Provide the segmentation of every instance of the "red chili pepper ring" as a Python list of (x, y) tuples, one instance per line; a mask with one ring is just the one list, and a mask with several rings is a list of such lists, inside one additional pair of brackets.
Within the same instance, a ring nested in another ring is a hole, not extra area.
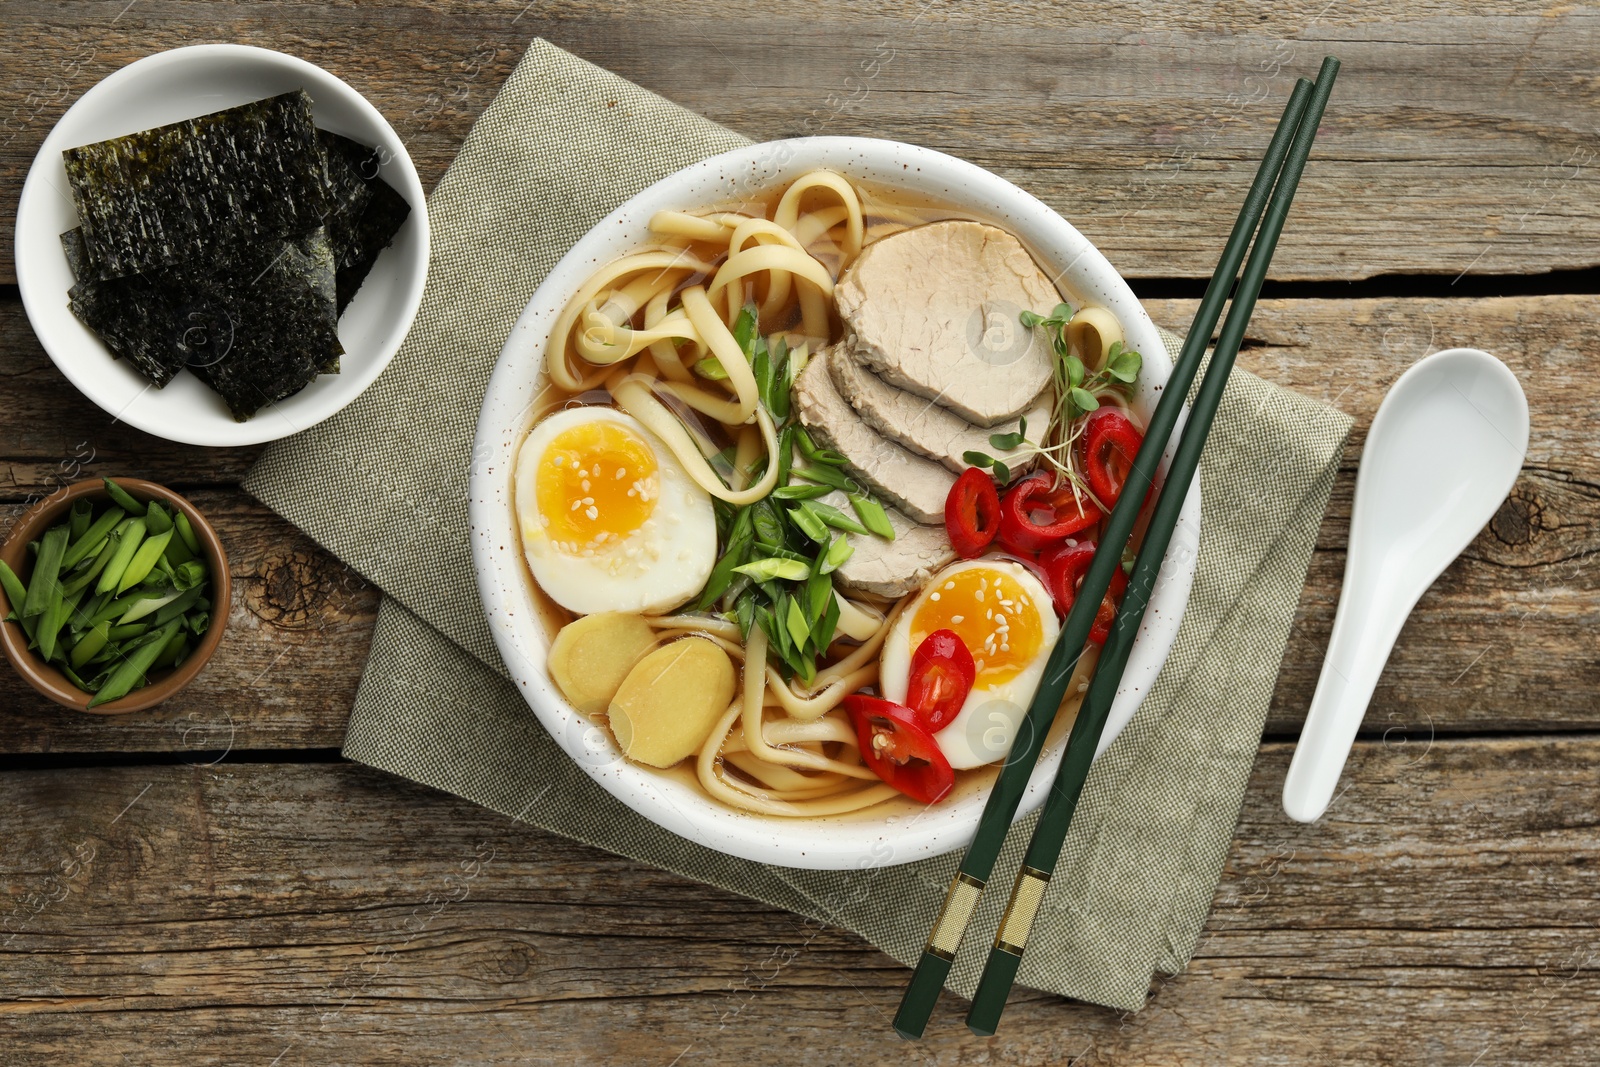
[[(1100, 522), (1104, 515), (1088, 500), (1075, 500), (1070, 490), (1057, 491), (1054, 476), (1042, 471), (1027, 475), (1009, 489), (1000, 504), (999, 542), (1018, 553), (1031, 553), (1052, 547)], [(1045, 522), (1035, 521), (1038, 512), (1046, 513), (1051, 517)]]

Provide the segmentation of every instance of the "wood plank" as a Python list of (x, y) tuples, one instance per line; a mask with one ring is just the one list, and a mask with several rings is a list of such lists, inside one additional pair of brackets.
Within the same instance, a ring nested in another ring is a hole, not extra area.
[[(1321, 667), (1342, 575), (1355, 470), (1366, 428), (1389, 386), (1410, 363), (1433, 351), (1462, 346), (1481, 347), (1504, 360), (1517, 376), (1530, 404), (1531, 432), (1525, 467), (1509, 498), (1484, 530), (1423, 598), (1411, 616), (1381, 679), (1363, 729), (1425, 739), (1437, 731), (1593, 729), (1600, 704), (1600, 651), (1591, 637), (1600, 620), (1600, 417), (1587, 367), (1600, 340), (1597, 296), (1554, 296), (1518, 299), (1377, 301), (1273, 300), (1259, 302), (1239, 365), (1283, 386), (1334, 404), (1356, 416), (1357, 425), (1323, 526), (1270, 714), (1269, 732), (1297, 734)], [(1193, 301), (1152, 301), (1147, 304), (1155, 320), (1181, 331), (1193, 317)]]
[[(68, 105), (101, 78), (143, 54), (197, 41), (232, 40), (287, 50), (329, 68), (367, 95), (396, 126), (430, 188), (531, 38), (537, 34), (756, 139), (820, 132), (892, 137), (955, 152), (1018, 182), (1064, 212), (1128, 275), (1142, 277), (1207, 276), (1293, 77), (1313, 74), (1324, 52), (1340, 54), (1345, 69), (1274, 268), (1278, 278), (1359, 278), (1385, 273), (1532, 273), (1600, 264), (1594, 111), (1600, 12), (1566, 5), (1540, 13), (1447, 0), (1396, 11), (1296, 0), (1224, 25), (1210, 9), (1177, 10), (1137, 0), (1085, 8), (1037, 1), (955, 6), (908, 0), (871, 10), (835, 1), (805, 10), (680, 0), (643, 11), (618, 2), (529, 4), (513, 0), (433, 5), (390, 0), (357, 5), (316, 2), (287, 7), (149, 0), (9, 0), (0, 52), (0, 184), (17, 191), (37, 148)], [(10, 240), (15, 200), (0, 199), (0, 283), (14, 280)]]
[(76, 390), (56, 368), (30, 326), (20, 299), (0, 297), (0, 381), (6, 409), (0, 428), (0, 515), (8, 521), (26, 503), (63, 485), (104, 474), (139, 477), (180, 488), (237, 485), (263, 447), (213, 448), (180, 444), (160, 439), (119, 421)]
[[(1440, 732), (1591, 730), (1600, 724), (1600, 654), (1591, 637), (1600, 621), (1600, 464), (1600, 406), (1587, 360), (1600, 346), (1596, 297), (1544, 297), (1491, 300), (1263, 301), (1258, 308), (1240, 365), (1288, 387), (1334, 403), (1358, 417), (1358, 428), (1323, 526), (1266, 727), (1271, 734), (1297, 734), (1321, 666), (1341, 578), (1355, 465), (1363, 432), (1389, 383), (1427, 351), (1468, 343), (1496, 352), (1515, 370), (1529, 397), (1534, 423), (1527, 467), (1510, 501), (1419, 604), (1379, 686), (1366, 726), (1372, 734), (1422, 741)], [(10, 671), (0, 677), (0, 706), (18, 710), (0, 717), (0, 753), (181, 750), (216, 745), (213, 733), (182, 728), (197, 708), (231, 722), (238, 748), (338, 747), (370, 636), (376, 594), (317, 545), (235, 489), (194, 490), (195, 501), (219, 523), (232, 554), (237, 589), (231, 634), (198, 687), (160, 711), (102, 721), (55, 709), (36, 698)], [(0, 373), (16, 384), (17, 416), (0, 423), (0, 458), (11, 472), (10, 510), (31, 494), (48, 490), (73, 437), (85, 433), (98, 450), (83, 475), (128, 474), (184, 484), (194, 474), (225, 480), (240, 475), (250, 455), (172, 446), (110, 422), (76, 396), (22, 331), (15, 303), (0, 303)], [(1156, 321), (1183, 330), (1193, 312), (1192, 301), (1151, 301)]]
[(1376, 742), (1357, 745), (1344, 792), (1322, 825), (1291, 824), (1277, 808), (1289, 748), (1269, 744), (1257, 769), (1212, 915), (1189, 973), (1157, 982), (1147, 1009), (1131, 1016), (1018, 991), (996, 1039), (974, 1039), (961, 1024), (962, 1002), (946, 996), (924, 1043), (898, 1044), (887, 1024), (907, 972), (851, 935), (536, 831), (469, 804), (356, 766), (253, 765), (13, 772), (0, 776), (0, 806), (13, 813), (0, 879), (4, 887), (0, 1032), (17, 1061), (115, 1062), (118, 1055), (193, 1063), (389, 1063), (424, 1056), (455, 1064), (750, 1062), (781, 1043), (807, 1048), (818, 1062), (1086, 1062), (1098, 1064), (1586, 1063), (1599, 1032), (1596, 932), (1574, 905), (1597, 894), (1600, 740), (1439, 741), (1424, 754)]

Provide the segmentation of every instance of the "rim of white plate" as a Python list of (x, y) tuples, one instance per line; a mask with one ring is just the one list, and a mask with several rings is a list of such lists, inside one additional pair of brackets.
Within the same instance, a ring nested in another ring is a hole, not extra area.
[[(399, 136), (376, 108), (342, 79), (304, 59), (268, 49), (232, 43), (184, 46), (144, 57), (105, 77), (72, 105), (45, 139), (30, 168), (19, 203), (14, 244), (19, 289), (30, 323), (53, 362), (78, 390), (119, 421), (168, 440), (206, 446), (261, 444), (303, 430), (333, 415), (359, 396), (387, 365), (406, 336), (419, 308), (427, 274), (430, 238), (426, 201), (419, 177)], [(220, 398), (185, 370), (163, 389), (156, 389), (125, 361), (117, 359), (67, 308), (67, 291), (74, 283), (58, 235), (78, 224), (61, 157), (64, 149), (177, 121), (281, 93), (302, 87), (311, 95), (316, 125), (380, 149), (380, 174), (412, 207), (392, 245), (384, 250), (339, 321), (338, 334), (345, 350), (339, 374), (321, 376), (299, 393), (267, 407), (247, 422), (235, 422)]]
[[(1108, 306), (1123, 325), (1130, 344), (1146, 357), (1135, 406), (1147, 417), (1172, 367), (1155, 326), (1116, 270), (1070, 223), (1037, 199), (1004, 179), (956, 157), (900, 142), (852, 137), (814, 137), (758, 144), (705, 159), (651, 185), (601, 220), (548, 272), (509, 335), (487, 387), (473, 453), (469, 505), (476, 570), (483, 606), (503, 660), (532, 711), (564, 751), (615, 798), (660, 826), (690, 841), (737, 857), (790, 867), (817, 869), (862, 869), (903, 863), (947, 852), (970, 842), (987, 795), (988, 781), (969, 777), (952, 796), (928, 809), (902, 798), (848, 816), (790, 819), (736, 812), (707, 797), (698, 785), (624, 761), (606, 731), (585, 720), (559, 693), (543, 668), (548, 641), (541, 627), (514, 520), (511, 489), (515, 451), (528, 430), (551, 321), (591, 271), (646, 242), (648, 218), (660, 209), (694, 210), (768, 189), (818, 166), (862, 181), (894, 186), (989, 220), (1022, 238), (1041, 264), (1078, 297)], [(1201, 516), (1198, 477), (1189, 492), (1098, 751), (1102, 753), (1130, 719), (1158, 672), (1175, 638), (1194, 573)], [(1058, 766), (1064, 744), (1048, 745), (1030, 780), (1017, 817), (1038, 807)]]

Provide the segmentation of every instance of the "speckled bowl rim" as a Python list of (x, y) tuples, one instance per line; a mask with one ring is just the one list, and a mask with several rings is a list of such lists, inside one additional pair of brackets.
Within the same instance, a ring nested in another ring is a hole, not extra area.
[[(155, 681), (119, 700), (89, 709), (91, 695), (78, 689), (56, 668), (42, 661), (29, 647), (26, 636), (17, 622), (0, 622), (0, 644), (14, 669), (42, 695), (63, 706), (91, 714), (114, 715), (149, 709), (175, 695), (199, 676), (218, 647), (225, 631), (231, 602), (231, 580), (226, 553), (216, 531), (197, 508), (184, 497), (159, 484), (140, 479), (119, 477), (112, 479), (138, 501), (156, 500), (180, 510), (188, 517), (211, 572), (213, 582), (211, 620), (207, 631), (182, 665)], [(39, 500), (18, 518), (0, 546), (0, 557), (25, 580), (29, 574), (20, 567), (29, 543), (63, 518), (77, 499), (108, 497), (102, 480), (76, 482)], [(13, 610), (4, 592), (0, 589), (0, 620)]]
[[(987, 785), (970, 787), (928, 809), (901, 799), (853, 816), (789, 819), (736, 812), (706, 797), (697, 786), (623, 761), (608, 733), (583, 718), (556, 690), (545, 671), (546, 638), (540, 629), (528, 571), (521, 558), (510, 493), (515, 452), (530, 424), (551, 321), (592, 271), (647, 241), (647, 220), (659, 209), (691, 210), (753, 195), (816, 167), (828, 167), (854, 179), (906, 189), (994, 222), (1023, 239), (1039, 262), (1078, 296), (1107, 306), (1124, 326), (1130, 344), (1146, 357), (1135, 406), (1147, 417), (1172, 367), (1155, 326), (1121, 276), (1088, 240), (1050, 207), (1001, 177), (945, 153), (889, 140), (817, 136), (757, 144), (706, 159), (658, 181), (605, 217), (562, 258), (535, 291), (507, 339), (487, 388), (477, 430), (470, 479), (469, 511), (477, 579), (485, 614), (504, 663), (532, 711), (564, 751), (614, 797), (658, 825), (707, 848), (758, 862), (808, 869), (860, 869), (904, 863), (948, 852), (970, 842), (987, 794)], [(1197, 476), (1188, 495), (1098, 751), (1102, 753), (1131, 718), (1173, 645), (1194, 574), (1199, 535), (1200, 493)], [(1064, 743), (1047, 746), (1018, 809), (1019, 818), (1039, 806), (1059, 763)]]

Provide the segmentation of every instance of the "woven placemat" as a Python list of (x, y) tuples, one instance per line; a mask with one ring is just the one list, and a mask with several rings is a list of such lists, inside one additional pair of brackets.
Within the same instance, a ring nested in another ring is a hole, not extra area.
[[(415, 325), (390, 367), (358, 400), (332, 419), (267, 449), (244, 486), (385, 591), (344, 750), (350, 758), (453, 793), (535, 825), (857, 932), (902, 962), (916, 959), (959, 857), (955, 855), (850, 873), (801, 871), (733, 859), (666, 832), (612, 799), (558, 748), (508, 681), (481, 613), (468, 541), (467, 479), (476, 420), (488, 375), (515, 320), (546, 271), (600, 218), (643, 187), (701, 158), (745, 144), (746, 140), (545, 42), (536, 40), (469, 136), (429, 202), (433, 242), (430, 278)], [(1138, 713), (1093, 768), (1019, 978), (1026, 985), (1126, 1010), (1142, 1007), (1154, 972), (1181, 970), (1199, 936), (1226, 856), (1290, 625), (1350, 419), (1330, 408), (1236, 370), (1220, 408), (1201, 467), (1203, 507), (1198, 570), (1175, 648)], [(951, 989), (970, 994), (998, 922), (1003, 892), (983, 899), (950, 976)], [(1015, 825), (992, 879), (1009, 886), (1034, 819)]]

